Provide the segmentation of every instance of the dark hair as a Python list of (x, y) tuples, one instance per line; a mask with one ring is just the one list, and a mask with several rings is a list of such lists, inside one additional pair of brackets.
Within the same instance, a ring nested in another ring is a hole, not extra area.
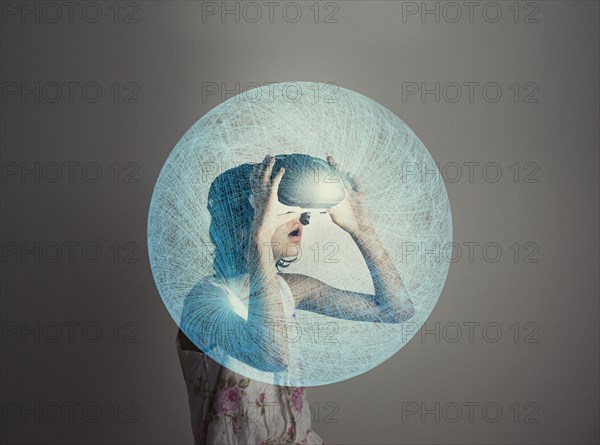
[[(215, 178), (209, 190), (207, 207), (211, 216), (211, 221), (209, 229), (209, 236), (215, 248), (213, 267), (217, 275), (223, 278), (232, 278), (248, 272), (245, 255), (251, 240), (250, 230), (254, 216), (254, 211), (249, 199), (251, 193), (250, 184), (250, 176), (254, 164), (246, 163), (225, 171)], [(278, 271), (288, 266), (298, 258), (292, 260), (278, 259), (276, 263)]]

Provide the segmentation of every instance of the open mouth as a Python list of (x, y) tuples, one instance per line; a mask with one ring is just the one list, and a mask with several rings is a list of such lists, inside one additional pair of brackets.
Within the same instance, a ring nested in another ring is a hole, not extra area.
[(302, 225), (300, 224), (296, 224), (291, 228), (293, 229), (288, 235), (288, 237), (293, 237), (291, 238), (297, 237), (301, 237), (302, 233)]

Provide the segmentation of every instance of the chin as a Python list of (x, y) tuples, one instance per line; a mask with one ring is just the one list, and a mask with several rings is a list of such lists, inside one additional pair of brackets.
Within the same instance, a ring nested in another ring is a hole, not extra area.
[(299, 245), (301, 244), (302, 240), (302, 236), (288, 236), (286, 240), (286, 244)]
[(282, 246), (281, 253), (283, 257), (293, 259), (297, 258), (299, 256), (301, 247), (301, 237), (288, 237), (285, 242)]

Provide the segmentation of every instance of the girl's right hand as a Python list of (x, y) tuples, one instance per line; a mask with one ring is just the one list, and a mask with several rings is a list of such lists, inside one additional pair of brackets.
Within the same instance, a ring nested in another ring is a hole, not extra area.
[(270, 241), (277, 228), (286, 223), (299, 219), (301, 213), (298, 208), (286, 213), (278, 213), (279, 208), (278, 195), (278, 188), (285, 171), (283, 167), (279, 169), (275, 177), (271, 180), (271, 176), (275, 162), (275, 157), (267, 155), (263, 161), (253, 167), (250, 179), (250, 186), (253, 197), (254, 217), (252, 231), (255, 237), (261, 241)]

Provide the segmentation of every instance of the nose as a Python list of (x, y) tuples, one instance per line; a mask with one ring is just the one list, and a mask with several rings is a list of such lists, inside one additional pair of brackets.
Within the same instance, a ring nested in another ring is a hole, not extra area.
[(306, 226), (310, 223), (310, 219), (311, 215), (309, 212), (305, 212), (303, 213), (302, 213), (299, 220), (302, 225)]

